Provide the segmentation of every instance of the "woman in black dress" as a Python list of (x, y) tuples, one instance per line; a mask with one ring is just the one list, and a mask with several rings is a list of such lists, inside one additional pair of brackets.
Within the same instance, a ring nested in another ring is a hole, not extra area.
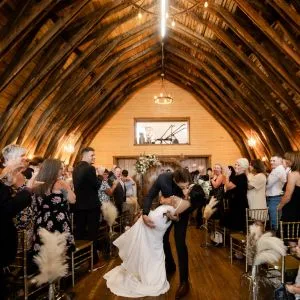
[(291, 171), (288, 175), (288, 177), (285, 194), (283, 196), (278, 207), (278, 211), (282, 210), (281, 220), (287, 222), (292, 222), (300, 221), (300, 151), (296, 152), (290, 153), (291, 167)]
[(61, 233), (65, 232), (69, 233), (67, 240), (67, 247), (69, 251), (75, 250), (74, 239), (71, 228), (71, 224), (69, 210), (69, 203), (74, 204), (75, 202), (75, 195), (68, 184), (60, 178), (62, 177), (63, 166), (60, 160), (56, 159), (46, 159), (41, 166), (41, 168), (37, 176), (36, 180), (44, 183), (34, 189), (36, 220), (34, 231), (34, 241), (33, 248), (35, 252), (39, 251), (42, 244), (38, 232), (39, 228), (44, 228), (51, 232), (57, 231)]
[(245, 231), (246, 225), (246, 208), (248, 208), (247, 192), (248, 186), (248, 182), (246, 172), (249, 167), (249, 161), (245, 158), (241, 158), (236, 161), (235, 165), (235, 169), (236, 175), (229, 181), (229, 171), (227, 170), (226, 174), (225, 185), (227, 191), (232, 190), (231, 199), (229, 205), (229, 213), (226, 218), (226, 226), (233, 230), (241, 231)]

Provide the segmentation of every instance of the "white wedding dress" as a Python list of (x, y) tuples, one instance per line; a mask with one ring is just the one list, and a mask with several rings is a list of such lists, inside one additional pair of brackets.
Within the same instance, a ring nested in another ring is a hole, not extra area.
[(107, 287), (115, 294), (119, 296), (137, 298), (147, 296), (157, 296), (166, 293), (170, 287), (166, 277), (165, 262), (165, 257), (163, 249), (163, 237), (165, 232), (171, 223), (163, 214), (169, 211), (173, 214), (175, 210), (174, 206), (162, 205), (149, 213), (149, 216), (155, 224), (155, 228), (149, 228), (144, 223), (142, 217), (127, 231), (114, 241), (114, 245), (119, 248), (119, 255), (123, 262), (121, 265), (116, 267), (103, 276), (107, 281)]

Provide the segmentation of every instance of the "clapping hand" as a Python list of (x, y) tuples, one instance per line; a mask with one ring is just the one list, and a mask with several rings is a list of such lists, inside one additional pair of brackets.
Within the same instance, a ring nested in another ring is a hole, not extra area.
[(224, 174), (226, 177), (230, 177), (231, 173), (232, 173), (231, 169), (230, 169), (227, 167), (228, 168), (224, 168)]

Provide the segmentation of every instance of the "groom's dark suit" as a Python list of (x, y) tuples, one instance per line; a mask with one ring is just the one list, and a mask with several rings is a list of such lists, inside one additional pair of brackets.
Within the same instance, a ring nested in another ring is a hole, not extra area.
[[(169, 239), (169, 235), (173, 224), (174, 226), (174, 233), (176, 248), (178, 256), (180, 277), (180, 282), (183, 283), (188, 281), (188, 254), (187, 247), (185, 241), (187, 228), (188, 224), (189, 214), (192, 209), (188, 209), (180, 215), (180, 218), (178, 222), (173, 222), (166, 232), (164, 236), (164, 249), (166, 260), (166, 269), (169, 270), (175, 269), (176, 267), (172, 254)], [(162, 173), (157, 179), (154, 183), (145, 199), (144, 198), (143, 214), (148, 215), (154, 198), (158, 196), (160, 191), (164, 197), (169, 197), (173, 195), (183, 198), (184, 196), (182, 191), (178, 185), (174, 182), (173, 177), (173, 173)]]

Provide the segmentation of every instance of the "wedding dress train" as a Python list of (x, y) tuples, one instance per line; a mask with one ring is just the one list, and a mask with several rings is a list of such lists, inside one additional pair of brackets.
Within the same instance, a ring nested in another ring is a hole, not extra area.
[(162, 205), (149, 213), (149, 216), (155, 224), (155, 228), (149, 228), (144, 223), (142, 217), (127, 231), (114, 241), (114, 245), (119, 248), (119, 255), (123, 262), (121, 265), (116, 267), (103, 276), (107, 281), (107, 287), (115, 294), (119, 296), (137, 298), (147, 296), (157, 296), (166, 293), (170, 287), (166, 277), (165, 262), (165, 257), (163, 249), (163, 237), (167, 229), (171, 223), (164, 214), (169, 211), (173, 214), (175, 210), (174, 206)]

